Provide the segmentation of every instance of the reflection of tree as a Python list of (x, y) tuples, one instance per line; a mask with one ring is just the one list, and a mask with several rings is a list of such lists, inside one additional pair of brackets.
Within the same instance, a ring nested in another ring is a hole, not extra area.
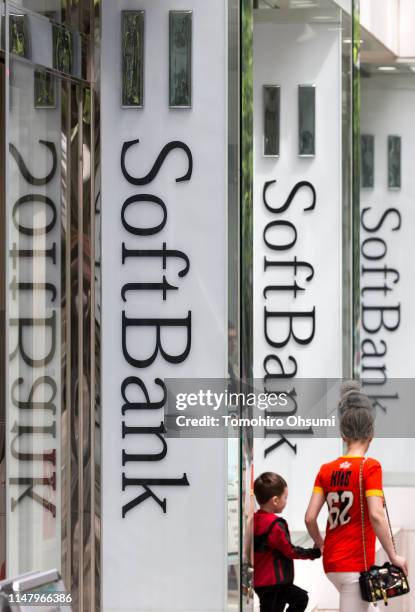
[(55, 60), (54, 65), (56, 69), (69, 74), (71, 73), (72, 65), (72, 34), (66, 27), (59, 25), (53, 25), (54, 39), (54, 58)]
[(10, 43), (9, 47), (11, 53), (25, 58), (28, 54), (28, 44), (25, 26), (25, 15), (9, 15), (9, 31)]
[(142, 86), (141, 81), (141, 68), (140, 64), (141, 60), (141, 26), (142, 18), (140, 14), (130, 13), (123, 14), (123, 24), (124, 28), (122, 41), (123, 55), (123, 105), (140, 105), (142, 102), (141, 98), (142, 96), (141, 90)]
[(388, 166), (389, 182), (389, 188), (400, 188), (401, 156), (401, 147), (400, 138), (395, 136), (389, 137), (389, 162)]
[(171, 102), (172, 106), (190, 106), (191, 85), (190, 82), (191, 77), (190, 72), (190, 52), (191, 36), (190, 15), (179, 16), (173, 15), (172, 50), (172, 70), (173, 72), (171, 85), (172, 89), (172, 98)]
[(374, 180), (373, 155), (373, 141), (371, 136), (362, 136), (361, 158), (362, 176), (362, 187), (372, 187)]
[(175, 74), (174, 81), (174, 104), (178, 106), (184, 105), (188, 104), (189, 96), (189, 87), (186, 70), (183, 68), (179, 72)]
[(35, 107), (55, 107), (55, 82), (53, 76), (49, 72), (42, 70), (36, 70), (34, 75), (35, 79), (34, 81), (35, 95)]
[(178, 49), (182, 48), (185, 49), (188, 43), (189, 32), (188, 30), (186, 17), (181, 18), (183, 19), (177, 20), (176, 24), (177, 26), (174, 35), (174, 46)]
[(308, 155), (310, 155), (314, 153), (314, 142), (313, 135), (310, 131), (306, 130), (303, 130), (300, 135), (300, 146), (301, 154)]
[(273, 155), (277, 153), (277, 124), (278, 118), (277, 109), (277, 91), (274, 89), (269, 89), (265, 92), (267, 97), (265, 106), (264, 119), (265, 154)]

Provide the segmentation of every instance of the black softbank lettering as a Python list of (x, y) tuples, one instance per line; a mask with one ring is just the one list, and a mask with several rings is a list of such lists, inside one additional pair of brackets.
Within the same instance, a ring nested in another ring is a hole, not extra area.
[[(159, 420), (154, 426), (140, 426), (129, 424), (127, 420), (132, 411), (137, 415), (141, 411), (158, 411), (163, 409), (167, 399), (167, 390), (161, 378), (154, 378), (150, 390), (143, 378), (147, 368), (157, 360), (175, 364), (183, 363), (190, 354), (192, 335), (192, 314), (190, 309), (179, 317), (154, 317), (154, 313), (145, 317), (132, 317), (126, 309), (121, 311), (122, 352), (126, 363), (139, 371), (139, 375), (126, 377), (121, 384), (122, 407), (121, 439), (137, 440), (137, 452), (123, 448), (121, 454), (122, 467), (133, 470), (134, 464), (164, 461), (168, 456), (168, 447), (166, 439), (164, 422)], [(161, 241), (159, 248), (149, 249), (143, 237), (161, 235), (168, 223), (169, 204), (158, 195), (151, 194), (147, 188), (145, 193), (138, 193), (130, 196), (123, 202), (120, 213), (122, 227), (135, 242), (121, 245), (121, 265), (129, 265), (147, 258), (154, 258), (160, 262), (160, 276), (152, 282), (143, 282), (136, 278), (121, 287), (121, 298), (127, 305), (131, 292), (154, 292), (160, 296), (160, 303), (172, 300), (179, 290), (180, 279), (187, 275), (190, 267), (190, 258), (179, 249), (168, 249), (166, 242)], [(193, 170), (193, 158), (190, 148), (182, 141), (172, 141), (163, 146), (151, 169), (141, 177), (131, 174), (133, 163), (131, 154), (127, 164), (127, 154), (132, 147), (139, 144), (139, 139), (124, 142), (122, 147), (120, 161), (122, 173), (128, 184), (141, 187), (149, 185), (157, 176), (172, 151), (181, 151), (185, 162), (184, 174), (174, 180), (178, 183), (190, 181)], [(177, 487), (190, 486), (186, 473), (177, 478), (137, 478), (123, 471), (121, 475), (122, 491), (139, 490), (129, 502), (122, 505), (122, 517), (126, 518), (129, 512), (149, 500), (167, 514), (167, 497), (159, 497), (152, 487)], [(134, 353), (135, 344), (129, 339), (131, 332), (139, 333), (141, 329), (151, 330), (154, 335), (154, 344), (147, 355), (138, 355)], [(153, 206), (158, 220), (153, 226), (132, 223), (134, 208), (140, 207), (144, 203)], [(179, 328), (183, 339), (182, 345), (173, 351), (163, 345), (163, 329)], [(143, 436), (152, 436), (156, 443), (154, 453), (140, 453), (140, 441)], [(168, 264), (171, 259), (182, 261), (173, 285), (168, 278)], [(140, 266), (131, 267), (135, 274), (139, 274)]]
[(379, 212), (378, 207), (364, 207), (361, 213), (361, 228), (363, 236), (361, 247), (361, 312), (362, 326), (366, 334), (361, 343), (361, 366), (363, 377), (363, 385), (367, 388), (367, 392), (372, 399), (375, 407), (379, 407), (383, 412), (387, 412), (387, 405), (393, 407), (393, 401), (399, 399), (398, 393), (388, 392), (381, 388), (388, 382), (388, 338), (399, 329), (401, 322), (401, 304), (396, 299), (394, 290), (400, 281), (400, 271), (389, 266), (386, 259), (388, 255), (388, 238), (390, 233), (398, 232), (402, 226), (402, 213), (394, 207), (387, 208), (383, 213)]
[[(315, 337), (316, 319), (316, 308), (309, 305), (307, 309), (301, 308), (288, 311), (271, 309), (265, 305), (263, 315), (263, 333), (267, 344), (273, 351), (264, 358), (263, 367), (264, 371), (263, 386), (265, 392), (279, 393), (283, 391), (280, 387), (281, 381), (296, 377), (299, 368), (297, 358), (293, 355), (281, 357), (277, 350), (288, 346), (291, 353), (298, 346), (310, 345)], [(314, 268), (311, 263), (298, 260), (296, 255), (289, 253), (296, 245), (299, 235), (299, 228), (290, 220), (278, 218), (268, 222), (263, 229), (263, 242), (269, 252), (264, 258), (264, 271), (267, 275), (267, 283), (263, 290), (263, 296), (269, 305), (278, 305), (278, 296), (289, 293), (300, 302), (314, 276)], [(279, 215), (285, 213), (296, 200), (296, 196), (300, 193), (308, 200), (302, 212), (311, 212), (316, 208), (317, 196), (315, 188), (309, 181), (300, 181), (295, 184), (285, 201), (279, 205), (270, 205), (269, 190), (277, 181), (271, 180), (264, 183), (262, 198), (265, 209), (272, 214)], [(264, 438), (278, 438), (263, 450), (265, 457), (286, 444), (296, 455), (297, 444), (292, 443), (287, 436), (291, 434), (312, 435), (314, 430), (310, 427), (298, 431), (264, 428)], [(277, 417), (294, 415), (298, 409), (295, 389), (287, 392), (292, 402), (285, 411), (269, 411), (267, 415)], [(279, 283), (280, 273), (286, 279), (287, 271), (292, 273), (292, 284)], [(307, 332), (303, 331), (306, 322)], [(280, 257), (274, 259), (279, 253)]]

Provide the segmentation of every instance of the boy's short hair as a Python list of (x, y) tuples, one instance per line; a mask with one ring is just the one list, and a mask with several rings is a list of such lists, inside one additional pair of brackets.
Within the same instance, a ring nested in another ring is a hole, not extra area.
[(266, 472), (257, 477), (254, 483), (254, 493), (258, 504), (262, 505), (268, 502), (272, 497), (276, 496), (278, 497), (282, 495), (287, 485), (286, 481), (278, 474), (271, 472)]

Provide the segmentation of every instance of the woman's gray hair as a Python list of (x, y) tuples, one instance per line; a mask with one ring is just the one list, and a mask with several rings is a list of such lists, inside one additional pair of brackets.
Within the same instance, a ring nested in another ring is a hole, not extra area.
[(340, 417), (340, 428), (342, 436), (346, 441), (365, 441), (371, 439), (374, 434), (374, 426), (373, 405), (369, 397), (362, 390), (360, 383), (354, 379), (343, 383), (340, 389), (340, 401), (338, 406)]

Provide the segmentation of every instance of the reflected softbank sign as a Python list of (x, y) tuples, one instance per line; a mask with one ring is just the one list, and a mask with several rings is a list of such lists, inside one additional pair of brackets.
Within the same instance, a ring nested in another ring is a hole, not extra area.
[[(55, 567), (60, 568), (61, 516), (61, 451), (60, 446), (61, 398), (61, 298), (60, 294), (61, 276), (60, 183), (61, 119), (58, 101), (56, 106), (39, 105), (34, 97), (35, 71), (31, 66), (14, 59), (10, 64), (13, 85), (10, 89), (10, 103), (8, 108), (9, 148), (7, 163), (9, 180), (8, 189), (8, 283), (9, 289), (7, 307), (9, 359), (7, 401), (9, 419), (7, 433), (7, 530), (9, 541), (16, 544), (7, 548), (7, 575), (11, 576), (34, 569), (45, 570)], [(22, 116), (32, 128), (22, 138)], [(59, 89), (55, 83), (56, 95), (59, 100)]]
[(226, 17), (224, 0), (196, 0), (184, 6), (178, 1), (145, 0), (141, 2), (104, 0), (102, 10), (103, 39), (102, 66), (102, 209), (103, 362), (102, 566), (103, 610), (131, 610), (143, 612), (223, 610), (224, 606), (226, 545), (225, 514), (226, 440), (169, 439), (165, 434), (164, 413), (167, 395), (164, 379), (176, 377), (226, 377), (225, 345), (226, 309), (226, 91), (225, 87)]
[[(361, 272), (360, 288), (361, 294), (360, 364), (361, 377), (365, 379), (365, 390), (372, 398), (378, 410), (378, 420), (382, 421), (393, 415), (399, 423), (407, 408), (413, 404), (413, 393), (395, 379), (413, 378), (415, 359), (412, 338), (415, 332), (415, 312), (413, 306), (413, 263), (415, 252), (413, 233), (415, 214), (413, 206), (415, 186), (412, 164), (415, 154), (415, 131), (412, 119), (415, 96), (414, 91), (404, 82), (391, 84), (388, 79), (377, 78), (372, 84), (365, 83), (362, 89), (362, 104), (361, 127), (363, 136), (372, 138), (373, 152), (371, 187), (361, 189), (360, 201), (361, 205), (360, 226), (361, 243), (360, 248)], [(411, 472), (412, 464), (405, 458), (413, 456), (413, 440), (409, 438), (392, 440), (375, 441), (374, 446), (382, 460), (386, 483), (390, 485), (390, 474)], [(400, 139), (400, 154), (393, 164), (391, 143)]]
[[(289, 392), (289, 407), (270, 411), (274, 417), (297, 414), (298, 379), (307, 379), (309, 406), (316, 402), (319, 394), (319, 381), (314, 389), (310, 379), (341, 377), (342, 262), (341, 257), (341, 48), (340, 31), (332, 26), (257, 22), (254, 26), (254, 341), (254, 378), (262, 380), (264, 390)], [(296, 432), (291, 430), (275, 432), (275, 428), (263, 427), (263, 438), (254, 440), (254, 462), (256, 475), (265, 470), (277, 471), (287, 479), (290, 487), (290, 523), (296, 530), (304, 529), (303, 516), (315, 476), (321, 464), (340, 449), (336, 439), (315, 441), (313, 427), (298, 427)], [(264, 108), (264, 86), (279, 86), (279, 156), (264, 156), (270, 118), (269, 108)], [(287, 58), (282, 62), (269, 61), (277, 57)]]

